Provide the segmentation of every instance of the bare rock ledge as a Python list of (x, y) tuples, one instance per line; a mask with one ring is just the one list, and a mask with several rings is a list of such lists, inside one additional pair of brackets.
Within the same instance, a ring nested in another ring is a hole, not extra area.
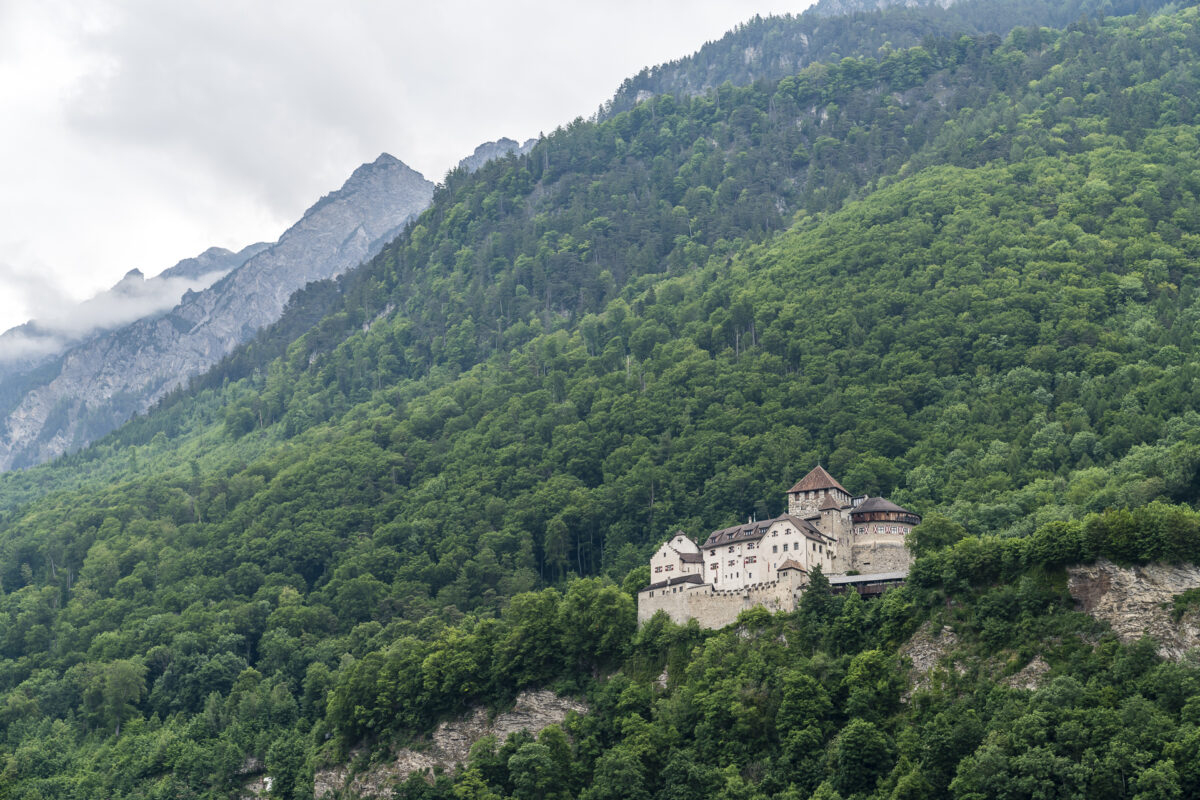
[(1155, 564), (1131, 567), (1120, 567), (1106, 560), (1100, 560), (1092, 565), (1069, 567), (1068, 589), (1080, 609), (1091, 616), (1108, 623), (1123, 642), (1133, 642), (1148, 634), (1159, 643), (1159, 655), (1177, 660), (1187, 651), (1200, 645), (1200, 620), (1195, 612), (1189, 612), (1177, 623), (1171, 619), (1172, 597), (1200, 585), (1200, 566)]
[(361, 798), (391, 798), (394, 785), (401, 783), (413, 772), (431, 772), (436, 768), (451, 771), (467, 760), (471, 746), (486, 735), (494, 735), (501, 744), (511, 733), (523, 730), (536, 734), (548, 726), (563, 722), (570, 712), (587, 713), (587, 706), (577, 700), (557, 696), (552, 691), (524, 691), (517, 698), (513, 709), (490, 718), (486, 708), (477, 708), (467, 717), (441, 723), (435, 730), (427, 747), (420, 750), (406, 748), (399, 751), (393, 761), (356, 775), (350, 775), (348, 765), (339, 765), (316, 772), (314, 784), (314, 795), (317, 800), (342, 796)]

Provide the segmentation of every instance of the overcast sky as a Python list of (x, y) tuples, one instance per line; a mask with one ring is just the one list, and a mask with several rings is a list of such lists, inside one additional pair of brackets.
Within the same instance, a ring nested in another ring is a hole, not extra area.
[(150, 276), (213, 245), (236, 250), (255, 241), (273, 241), (319, 196), (338, 187), (356, 166), (388, 151), (436, 182), (477, 144), (505, 136), (521, 140), (593, 112), (626, 78), (644, 67), (684, 56), (753, 15), (802, 11), (811, 0), (658, 0), (441, 2), (188, 0), (0, 0), (0, 331), (92, 295), (136, 267)]

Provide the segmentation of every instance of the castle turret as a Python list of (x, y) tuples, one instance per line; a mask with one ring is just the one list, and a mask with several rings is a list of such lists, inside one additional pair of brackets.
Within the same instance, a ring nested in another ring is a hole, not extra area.
[(852, 533), (852, 544), (849, 564), (843, 565), (863, 572), (884, 572), (906, 570), (913, 559), (907, 547), (907, 536), (921, 520), (920, 516), (881, 497), (872, 497), (861, 502), (850, 511), (850, 521)]

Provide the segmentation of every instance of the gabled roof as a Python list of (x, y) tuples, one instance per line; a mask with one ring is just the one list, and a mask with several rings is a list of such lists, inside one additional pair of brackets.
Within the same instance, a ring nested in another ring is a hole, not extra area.
[(781, 520), (786, 520), (792, 524), (807, 538), (815, 541), (832, 543), (834, 540), (809, 521), (789, 514), (785, 514), (776, 519)]
[(822, 466), (818, 465), (790, 489), (788, 493), (815, 491), (824, 489), (835, 488), (848, 495), (851, 494), (835, 480)]
[(679, 553), (680, 559), (683, 563), (702, 563), (703, 559), (702, 554), (698, 553)]
[(765, 535), (772, 521), (755, 521), (746, 524), (723, 529), (712, 532), (701, 546), (702, 548), (725, 544), (737, 541), (745, 541), (760, 538)]
[(685, 583), (692, 584), (702, 584), (703, 580), (701, 576), (697, 574), (690, 574), (686, 575), (676, 576), (660, 582), (653, 583), (645, 587), (641, 591), (645, 591), (667, 587)]
[[(680, 530), (664, 545), (670, 550), (680, 556), (684, 562), (698, 562), (702, 560), (700, 555), (698, 546), (686, 535), (684, 531)], [(672, 544), (681, 537), (694, 547), (697, 547), (697, 553), (690, 553), (676, 547)]]
[(788, 514), (784, 514), (771, 520), (757, 521), (712, 532), (701, 546), (701, 549), (744, 541), (752, 541), (762, 538), (775, 523), (782, 521), (790, 522), (806, 538), (824, 543), (832, 543), (834, 540), (807, 520)]
[(864, 501), (852, 510), (852, 513), (883, 512), (897, 512), (909, 514), (914, 513), (895, 504), (885, 498), (879, 497), (871, 497)]
[(789, 569), (797, 569), (803, 572), (807, 572), (801, 564), (793, 559), (788, 559), (777, 567), (777, 571), (783, 571)]

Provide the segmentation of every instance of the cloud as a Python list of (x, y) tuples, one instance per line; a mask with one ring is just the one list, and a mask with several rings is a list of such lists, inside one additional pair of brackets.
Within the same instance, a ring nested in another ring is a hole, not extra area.
[(163, 3), (156, 0), (134, 0), (108, 5), (102, 22), (81, 41), (92, 62), (105, 65), (78, 81), (67, 112), (68, 124), (84, 138), (102, 138), (122, 147), (160, 154), (167, 160), (205, 170), (228, 189), (249, 194), (289, 218), (308, 202), (338, 185), (355, 166), (383, 151), (376, 132), (396, 129), (405, 111), (397, 101), (397, 77), (386, 53), (387, 40), (373, 26), (393, 22), (385, 4), (375, 18), (369, 18), (356, 3), (337, 8), (310, 2), (248, 4), (223, 0), (201, 3)]
[(12, 256), (0, 260), (0, 284), (3, 288), (0, 308), (24, 308), (48, 311), (54, 308), (61, 297), (61, 292), (56, 282), (36, 260), (24, 254), (18, 245), (10, 244), (4, 248)]
[[(38, 295), (37, 303), (48, 310), (45, 316), (0, 335), (0, 362), (31, 360), (62, 352), (71, 345), (91, 335), (116, 329), (143, 318), (167, 312), (177, 305), (187, 290), (198, 291), (211, 285), (225, 275), (227, 271), (210, 272), (194, 277), (172, 276), (145, 280), (140, 272), (132, 271), (113, 287), (81, 303), (65, 307), (60, 303), (48, 304), (59, 296), (57, 287), (49, 282), (38, 282), (29, 276), (17, 277), (30, 292)], [(4, 265), (0, 263), (0, 281), (7, 283), (12, 272), (4, 272)]]

